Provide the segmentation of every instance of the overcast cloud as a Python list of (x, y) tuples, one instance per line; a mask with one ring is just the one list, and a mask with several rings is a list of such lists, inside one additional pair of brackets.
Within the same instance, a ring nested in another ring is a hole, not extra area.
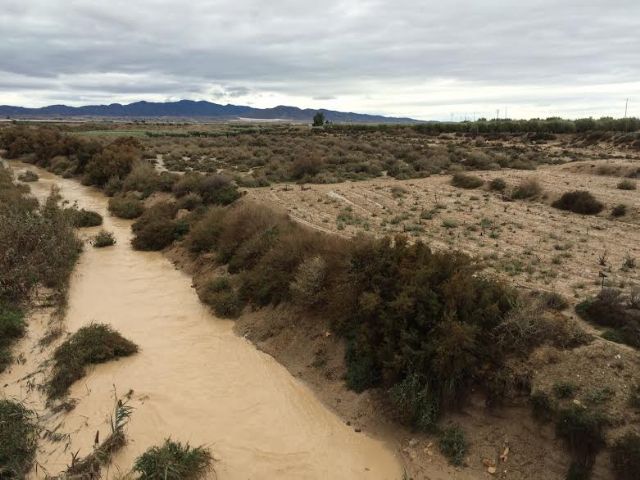
[(430, 0), (329, 0), (311, 2), (299, 0), (192, 0), (188, 2), (157, 0), (0, 0), (0, 104), (39, 106), (57, 103), (76, 105), (102, 103), (190, 99), (268, 107), (282, 104), (432, 119), (495, 116), (497, 109), (513, 118), (536, 116), (623, 116), (625, 99), (630, 96), (630, 114), (640, 116), (640, 0), (579, 1), (521, 0), (434, 1)]

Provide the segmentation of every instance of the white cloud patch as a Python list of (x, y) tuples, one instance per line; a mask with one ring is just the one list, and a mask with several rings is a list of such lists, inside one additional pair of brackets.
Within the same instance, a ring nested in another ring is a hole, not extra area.
[(48, 104), (125, 103), (142, 99), (160, 101), (184, 98), (267, 107), (283, 104), (435, 119), (494, 116), (497, 108), (513, 117), (562, 115), (567, 117), (623, 114), (625, 97), (631, 97), (630, 113), (640, 116), (640, 2), (632, 0), (503, 1), (499, 0), (439, 2), (432, 0), (328, 0), (312, 3), (295, 0), (194, 0), (187, 2), (152, 0), (96, 2), (91, 0), (0, 0), (0, 60), (0, 103), (39, 106)]

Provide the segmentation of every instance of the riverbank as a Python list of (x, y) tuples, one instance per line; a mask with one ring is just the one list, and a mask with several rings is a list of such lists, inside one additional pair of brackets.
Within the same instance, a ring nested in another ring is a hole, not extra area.
[[(129, 444), (116, 456), (106, 478), (128, 469), (135, 458), (148, 447), (168, 437), (210, 447), (217, 459), (216, 468), (219, 479), (274, 478), (369, 478), (396, 479), (402, 477), (402, 468), (397, 458), (385, 444), (353, 430), (318, 401), (309, 388), (294, 378), (270, 356), (256, 350), (250, 343), (233, 332), (233, 322), (213, 317), (199, 301), (186, 274), (177, 270), (161, 253), (133, 251), (129, 245), (131, 222), (110, 217), (107, 212), (107, 198), (96, 190), (37, 169), (41, 179), (32, 188), (38, 197), (55, 184), (65, 199), (104, 215), (104, 228), (115, 234), (116, 246), (103, 249), (86, 248), (72, 277), (65, 326), (70, 333), (91, 322), (107, 323), (140, 346), (140, 352), (132, 357), (91, 368), (87, 377), (73, 385), (69, 396), (78, 400), (72, 412), (52, 414), (38, 398), (37, 384), (46, 374), (47, 348), (29, 360), (42, 334), (34, 321), (23, 346), (27, 362), (15, 366), (0, 377), (6, 396), (14, 396), (36, 406), (46, 429), (56, 433), (56, 440), (43, 440), (37, 459), (41, 468), (32, 474), (35, 479), (62, 471), (70, 461), (72, 452), (89, 453), (97, 430), (106, 433), (106, 420), (113, 406), (114, 388), (121, 395), (131, 391), (131, 404), (135, 409), (128, 428)], [(25, 168), (24, 164), (11, 162), (13, 170)]]

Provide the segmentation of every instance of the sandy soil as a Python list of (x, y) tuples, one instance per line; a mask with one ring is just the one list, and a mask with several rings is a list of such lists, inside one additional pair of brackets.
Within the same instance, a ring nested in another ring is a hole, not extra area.
[[(640, 283), (640, 269), (622, 269), (626, 255), (640, 260), (640, 190), (620, 190), (615, 188), (621, 177), (593, 175), (581, 172), (579, 166), (589, 167), (590, 163), (577, 162), (564, 165), (542, 167), (535, 171), (505, 170), (473, 173), (487, 180), (498, 177), (505, 179), (510, 186), (517, 186), (523, 179), (536, 178), (543, 188), (543, 195), (535, 201), (507, 201), (503, 195), (482, 189), (468, 190), (451, 187), (449, 175), (439, 175), (422, 179), (402, 181), (389, 179), (327, 185), (283, 185), (247, 190), (248, 197), (260, 202), (267, 202), (287, 211), (299, 222), (326, 232), (351, 236), (363, 231), (378, 235), (403, 233), (426, 242), (436, 248), (456, 248), (480, 258), (492, 269), (521, 286), (541, 290), (555, 290), (571, 298), (580, 299), (598, 290), (601, 281), (600, 272), (607, 274), (607, 283), (613, 286), (628, 286)], [(554, 209), (549, 204), (567, 190), (588, 189), (607, 207), (599, 216), (583, 216)], [(609, 214), (612, 206), (623, 203), (627, 205), (628, 214), (615, 220)], [(628, 161), (614, 160), (605, 163), (628, 166)], [(606, 251), (606, 266), (600, 265), (599, 259)]]

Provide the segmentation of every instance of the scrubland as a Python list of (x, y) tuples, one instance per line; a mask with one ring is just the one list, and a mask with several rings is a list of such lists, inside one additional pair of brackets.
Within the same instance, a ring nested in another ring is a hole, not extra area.
[[(639, 278), (635, 260), (640, 253), (636, 180), (640, 175), (638, 135), (587, 131), (566, 133), (440, 132), (425, 128), (333, 128), (314, 130), (280, 124), (274, 127), (217, 126), (204, 133), (187, 126), (169, 131), (148, 127), (136, 138), (115, 126), (99, 132), (88, 126), (58, 129), (11, 127), (2, 132), (2, 145), (10, 158), (20, 158), (103, 189), (111, 197), (110, 212), (124, 218), (134, 218), (132, 247), (141, 250), (170, 250), (192, 267), (199, 295), (220, 317), (241, 318), (263, 311), (294, 311), (295, 315), (318, 320), (327, 334), (308, 340), (314, 359), (307, 367), (363, 396), (370, 392), (378, 413), (404, 426), (403, 449), (410, 476), (433, 475), (432, 441), (465, 478), (484, 472), (504, 478), (617, 478), (635, 478), (638, 474), (640, 355)], [(530, 456), (547, 448), (549, 431), (565, 453), (544, 463)], [(305, 328), (290, 315), (277, 330), (265, 330), (263, 340)], [(528, 419), (494, 420), (494, 415), (525, 411)], [(514, 434), (513, 421), (529, 429), (530, 435)], [(338, 364), (327, 352), (341, 353)]]

